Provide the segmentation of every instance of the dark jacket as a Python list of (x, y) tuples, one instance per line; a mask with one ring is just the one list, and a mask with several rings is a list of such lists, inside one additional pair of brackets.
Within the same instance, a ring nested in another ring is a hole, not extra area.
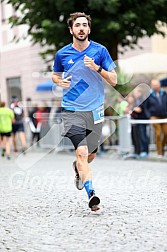
[(151, 90), (151, 93), (149, 97), (147, 98), (146, 103), (146, 108), (145, 112), (147, 113), (147, 117), (150, 118), (152, 116), (162, 117), (166, 117), (167, 115), (167, 93), (163, 90), (161, 89), (159, 94), (160, 98), (160, 101), (156, 94), (154, 90)]
[(146, 99), (145, 101), (143, 97), (138, 98), (135, 102), (135, 107), (139, 107), (141, 108), (141, 112), (140, 113), (134, 112), (134, 119), (145, 120), (150, 118), (146, 117), (148, 116), (148, 114), (146, 110), (147, 109), (146, 104)]

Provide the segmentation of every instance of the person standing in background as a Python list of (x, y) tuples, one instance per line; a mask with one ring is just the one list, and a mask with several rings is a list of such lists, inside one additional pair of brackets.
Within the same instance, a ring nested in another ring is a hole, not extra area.
[(26, 147), (26, 138), (24, 128), (24, 113), (23, 109), (20, 105), (17, 97), (13, 97), (12, 99), (11, 108), (13, 110), (15, 118), (15, 121), (12, 126), (12, 137), (14, 149), (14, 152), (16, 152), (18, 151), (17, 144), (16, 135), (18, 134), (19, 137), (21, 142), (22, 148), (22, 152), (25, 153)]
[[(139, 124), (141, 123), (137, 124), (138, 128), (138, 132), (137, 132), (140, 143), (140, 156), (141, 158), (145, 158), (148, 157), (149, 151), (149, 138), (147, 132), (147, 124)], [(148, 119), (146, 115), (146, 109), (144, 95), (143, 95), (141, 90), (139, 89), (138, 89), (134, 91), (133, 94), (135, 98), (135, 106), (134, 111), (136, 115), (135, 119), (140, 120), (146, 120)], [(144, 103), (143, 101), (144, 99)]]
[(6, 155), (6, 156), (9, 161), (10, 157), (10, 141), (12, 130), (12, 122), (14, 122), (14, 114), (12, 110), (6, 107), (5, 106), (5, 102), (1, 101), (0, 104), (0, 133), (1, 139), (2, 153), (1, 155), (2, 157)]
[[(140, 153), (140, 139), (139, 130), (139, 126), (136, 122), (136, 124), (132, 124), (131, 131), (132, 142), (134, 147), (134, 154), (138, 156)], [(140, 110), (140, 108), (136, 107), (134, 94), (132, 94), (128, 96), (127, 99), (128, 104), (125, 110), (125, 114), (130, 114), (131, 118), (131, 119), (135, 119), (136, 121), (137, 115), (137, 114)]]
[[(151, 119), (152, 120), (164, 119), (167, 118), (167, 93), (162, 89), (161, 88), (160, 81), (155, 79), (154, 78), (151, 82), (151, 91), (150, 95), (147, 99), (145, 103), (146, 107), (145, 106), (146, 110), (147, 117)], [(155, 123), (157, 124), (153, 124), (155, 135), (156, 148), (158, 157), (160, 158), (164, 155), (165, 149), (165, 145), (167, 142), (167, 123)]]
[(34, 107), (31, 108), (31, 110), (29, 110), (29, 121), (30, 129), (32, 134), (31, 141), (31, 145), (33, 145), (35, 141), (37, 144), (38, 147), (39, 145), (40, 136), (41, 126), (39, 126), (38, 128), (36, 116), (36, 112), (38, 111), (38, 105), (36, 104), (35, 103)]

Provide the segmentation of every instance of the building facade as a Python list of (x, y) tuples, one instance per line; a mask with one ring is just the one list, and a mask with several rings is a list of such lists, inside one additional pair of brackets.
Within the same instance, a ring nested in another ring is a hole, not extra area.
[[(3, 2), (0, 2), (0, 92), (1, 100), (5, 100), (9, 106), (12, 96), (17, 96), (21, 102), (22, 100), (26, 106), (26, 100), (31, 100), (38, 103), (40, 101), (50, 101), (55, 95), (51, 92), (37, 92), (36, 88), (40, 83), (44, 82), (51, 78), (51, 73), (46, 72), (46, 66), (44, 62), (39, 54), (43, 49), (38, 45), (33, 45), (29, 37), (25, 39), (27, 31), (27, 26), (23, 25), (18, 27), (11, 28), (7, 21), (7, 19), (14, 13), (12, 6)], [(14, 36), (17, 36), (21, 38), (18, 43), (14, 42), (13, 39)]]
[[(23, 25), (18, 27), (11, 28), (7, 21), (10, 16), (15, 14), (13, 8), (8, 4), (4, 2), (0, 2), (0, 92), (1, 100), (5, 100), (9, 106), (12, 96), (16, 96), (22, 101), (26, 103), (27, 100), (30, 99), (36, 103), (40, 101), (46, 101), (48, 102), (55, 98), (55, 94), (52, 92), (37, 92), (36, 87), (40, 84), (51, 78), (51, 72), (46, 74), (46, 66), (39, 54), (43, 48), (40, 47), (40, 45), (32, 45), (31, 38), (29, 37), (25, 39), (27, 32), (27, 26)], [(151, 39), (147, 37), (139, 40), (140, 49), (137, 45), (135, 50), (128, 49), (124, 50), (124, 54), (119, 54), (119, 58), (123, 59), (134, 56), (144, 53), (158, 52), (167, 54), (167, 38), (163, 38), (159, 36), (155, 35)], [(13, 42), (13, 37), (16, 36), (21, 37), (18, 43)]]

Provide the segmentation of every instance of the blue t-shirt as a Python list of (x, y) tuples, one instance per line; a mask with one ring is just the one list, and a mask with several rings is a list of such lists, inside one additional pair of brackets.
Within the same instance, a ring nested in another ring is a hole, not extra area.
[(106, 71), (110, 71), (115, 68), (115, 64), (106, 48), (100, 44), (91, 40), (89, 45), (86, 49), (81, 52), (77, 51), (76, 49), (72, 47), (72, 43), (66, 46), (56, 52), (53, 68), (55, 72), (63, 73), (65, 78), (69, 76), (72, 76), (71, 80), (71, 84), (70, 88), (63, 90), (62, 107), (67, 110), (78, 111), (91, 111), (97, 108), (104, 103), (104, 83), (102, 77), (95, 71), (84, 65), (84, 57), (85, 55), (92, 58), (96, 64), (102, 66)]

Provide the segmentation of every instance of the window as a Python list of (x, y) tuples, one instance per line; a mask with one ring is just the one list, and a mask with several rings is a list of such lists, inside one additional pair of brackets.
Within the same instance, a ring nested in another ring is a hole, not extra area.
[(15, 77), (13, 78), (8, 78), (7, 81), (7, 86), (8, 100), (8, 104), (10, 105), (12, 98), (12, 96), (17, 96), (20, 101), (22, 100), (21, 85), (21, 81), (20, 77)]

